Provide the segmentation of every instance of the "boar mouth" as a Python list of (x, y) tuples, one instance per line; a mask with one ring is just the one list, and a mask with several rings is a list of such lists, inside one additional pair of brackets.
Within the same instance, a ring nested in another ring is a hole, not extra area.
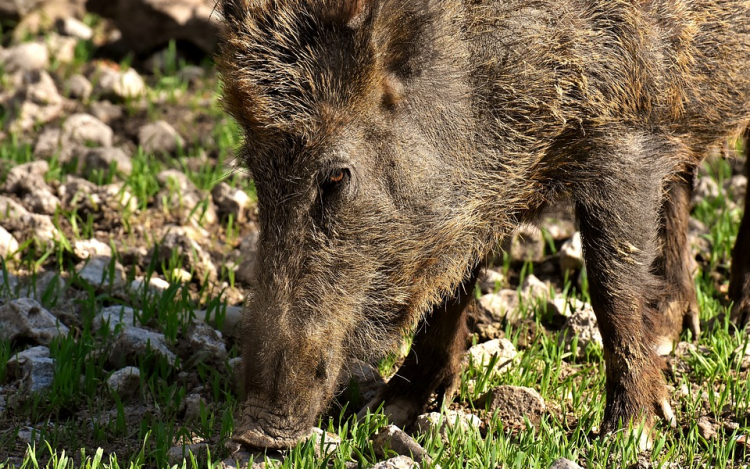
[(308, 424), (305, 417), (296, 418), (271, 410), (269, 405), (256, 399), (249, 399), (243, 403), (240, 423), (235, 429), (232, 439), (244, 445), (253, 447), (273, 449), (282, 449), (292, 447), (298, 442), (310, 436), (312, 429), (312, 424)]

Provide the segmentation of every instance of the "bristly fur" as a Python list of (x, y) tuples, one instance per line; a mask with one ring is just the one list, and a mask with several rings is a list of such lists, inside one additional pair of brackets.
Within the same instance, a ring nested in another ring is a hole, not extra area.
[[(232, 7), (226, 19), (228, 26), (219, 60), (224, 79), (226, 108), (247, 129), (252, 144), (265, 145), (269, 141), (291, 133), (310, 145), (319, 137), (321, 121), (335, 116), (325, 115), (327, 109), (357, 109), (367, 105), (373, 94), (378, 94), (392, 72), (407, 80), (416, 65), (411, 59), (415, 56), (413, 49), (429, 35), (437, 42), (446, 41), (445, 32), (418, 26), (444, 23), (433, 18), (436, 14), (447, 15), (456, 9), (438, 12), (427, 9), (427, 1), (406, 3), (395, 1), (373, 4), (362, 1), (323, 0), (316, 2), (299, 1), (279, 2), (225, 2), (224, 8)], [(338, 119), (350, 119), (349, 113), (339, 113)]]
[[(682, 316), (683, 291), (667, 298), (668, 279), (687, 286), (681, 257), (665, 246), (683, 239), (666, 235), (664, 214), (673, 212), (668, 194), (683, 200), (678, 188), (712, 143), (745, 127), (750, 117), (750, 21), (748, 0), (463, 0), (221, 0), (226, 27), (217, 62), (224, 79), (224, 106), (244, 128), (242, 156), (257, 186), (261, 230), (256, 280), (243, 320), (244, 387), (253, 397), (253, 410), (262, 402), (300, 416), (295, 424), (282, 419), (285, 427), (309, 425), (333, 392), (337, 374), (347, 356), (375, 356), (392, 348), (402, 334), (427, 319), (446, 343), (444, 351), (427, 336), (438, 379), (409, 394), (413, 408), (438, 385), (450, 389), (456, 365), (462, 327), (451, 338), (441, 320), (460, 325), (466, 304), (457, 293), (472, 286), (480, 259), (520, 222), (532, 221), (544, 205), (564, 192), (573, 194), (592, 286), (592, 301), (605, 340), (608, 400), (604, 430), (664, 404), (664, 387), (653, 345)], [(271, 421), (265, 436), (259, 434), (255, 413), (248, 413), (244, 442), (271, 445), (281, 430)], [(325, 183), (333, 170), (350, 175), (339, 185)], [(391, 383), (389, 396), (397, 396), (400, 385)]]

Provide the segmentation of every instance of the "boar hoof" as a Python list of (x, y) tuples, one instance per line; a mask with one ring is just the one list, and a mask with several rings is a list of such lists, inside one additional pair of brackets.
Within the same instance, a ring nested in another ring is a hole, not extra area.
[(366, 404), (357, 414), (358, 419), (364, 418), (368, 412), (374, 412), (383, 403), (383, 413), (388, 419), (390, 423), (402, 429), (412, 424), (415, 420), (420, 409), (412, 403), (402, 399), (397, 399), (384, 404), (382, 397), (376, 397)]
[(390, 422), (402, 429), (412, 424), (415, 420), (419, 410), (416, 406), (404, 400), (398, 400), (386, 404), (384, 408), (384, 413)]
[(700, 311), (698, 305), (695, 303), (691, 303), (688, 308), (683, 317), (683, 330), (689, 330), (692, 334), (692, 338), (695, 343), (700, 336), (701, 331), (700, 324)]
[(637, 373), (623, 367), (618, 369), (618, 361), (611, 359), (606, 365), (619, 372), (616, 376), (621, 378), (616, 381), (608, 382), (607, 391), (607, 404), (601, 428), (600, 435), (623, 433), (632, 441), (637, 439), (640, 449), (648, 449), (653, 435), (656, 417), (660, 417), (671, 427), (676, 427), (675, 415), (671, 407), (664, 377), (661, 369), (662, 361), (652, 355), (648, 360), (638, 363)]
[[(624, 432), (626, 439), (634, 438), (638, 440), (639, 451), (643, 452), (651, 450), (653, 446), (654, 426), (654, 420), (652, 415), (645, 415), (645, 419), (641, 420), (634, 418), (628, 424), (628, 426), (618, 430), (614, 430), (611, 424), (611, 419), (606, 419), (602, 426), (602, 435), (612, 434), (616, 432)], [(676, 419), (672, 408), (667, 398), (664, 398), (655, 404), (655, 411), (656, 415), (663, 419), (671, 428), (676, 428)], [(620, 421), (624, 420), (618, 420), (618, 426)], [(642, 425), (638, 424), (642, 421)]]
[(643, 431), (638, 436), (638, 444), (639, 452), (643, 452), (650, 451), (653, 447), (653, 441), (652, 437), (653, 429), (648, 428), (648, 430), (644, 427)]
[[(638, 448), (639, 452), (643, 452), (650, 451), (653, 447), (653, 433), (655, 432), (653, 424), (646, 421), (639, 425), (637, 421), (633, 421), (631, 424), (616, 431), (608, 431), (603, 429), (600, 435), (601, 437), (608, 436), (613, 436), (619, 433), (623, 435), (622, 438), (627, 441), (637, 440)], [(605, 424), (602, 428), (606, 428)]]
[[(647, 421), (642, 428), (635, 427), (630, 430), (632, 432), (641, 432), (637, 435), (638, 439), (639, 452), (651, 451), (653, 447), (653, 438), (655, 431), (653, 423)], [(657, 405), (657, 415), (667, 422), (668, 425), (672, 428), (676, 428), (676, 418), (668, 399), (663, 399), (659, 405)]]
[[(661, 418), (672, 428), (676, 428), (676, 418), (668, 399), (664, 398), (657, 407), (656, 413)], [(643, 430), (639, 437), (639, 450), (642, 452), (651, 450), (653, 446), (653, 441), (652, 437), (655, 431), (652, 425), (645, 425)]]
[(658, 408), (657, 413), (662, 419), (666, 421), (671, 428), (676, 428), (676, 418), (673, 410), (667, 398), (662, 400), (661, 404)]
[(654, 347), (656, 355), (663, 357), (670, 355), (673, 349), (674, 342), (672, 338), (666, 336), (662, 336), (657, 339)]

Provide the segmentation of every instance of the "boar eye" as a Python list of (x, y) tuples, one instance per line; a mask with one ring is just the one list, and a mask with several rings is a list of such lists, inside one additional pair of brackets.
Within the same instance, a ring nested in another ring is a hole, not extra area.
[(327, 182), (332, 183), (338, 183), (342, 181), (344, 179), (345, 175), (345, 169), (339, 169), (330, 175)]
[(340, 186), (350, 178), (350, 172), (348, 168), (335, 168), (326, 173), (325, 177), (321, 180), (321, 187), (324, 193), (328, 193), (334, 190)]

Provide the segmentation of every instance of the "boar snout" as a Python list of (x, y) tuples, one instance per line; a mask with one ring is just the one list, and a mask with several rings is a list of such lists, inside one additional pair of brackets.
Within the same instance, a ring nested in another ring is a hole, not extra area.
[[(313, 423), (308, 423), (308, 417), (289, 414), (284, 410), (274, 410), (272, 405), (265, 401), (255, 398), (248, 398), (242, 405), (240, 422), (233, 436), (234, 440), (249, 446), (262, 448), (277, 449), (292, 447), (299, 441), (310, 435)], [(312, 414), (313, 420), (316, 414)]]
[[(330, 340), (332, 334), (306, 334), (301, 331), (285, 332), (283, 324), (254, 330), (257, 340), (247, 341), (242, 354), (245, 399), (240, 410), (240, 420), (232, 439), (246, 445), (265, 448), (289, 448), (309, 435), (323, 406), (330, 401), (338, 382), (337, 378), (341, 367), (335, 357), (335, 341)], [(252, 323), (252, 315), (246, 312), (244, 319), (246, 326)], [(246, 328), (246, 334), (251, 336), (253, 329)]]

